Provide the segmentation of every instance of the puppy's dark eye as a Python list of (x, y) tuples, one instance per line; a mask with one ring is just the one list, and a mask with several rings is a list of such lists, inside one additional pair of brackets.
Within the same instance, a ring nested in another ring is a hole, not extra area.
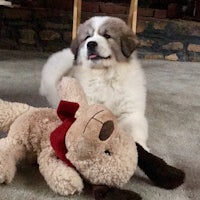
[(86, 40), (91, 37), (90, 36), (90, 35), (89, 35), (85, 37), (85, 41)]
[(111, 155), (110, 151), (109, 150), (105, 150), (104, 153), (109, 156)]
[(111, 38), (112, 37), (108, 34), (106, 32), (103, 36), (107, 39)]

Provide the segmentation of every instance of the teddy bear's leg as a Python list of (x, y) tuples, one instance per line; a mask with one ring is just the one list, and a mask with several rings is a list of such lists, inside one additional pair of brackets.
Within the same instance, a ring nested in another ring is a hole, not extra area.
[(72, 194), (81, 192), (83, 188), (83, 182), (76, 170), (71, 167), (69, 167), (62, 161), (56, 157), (53, 150), (50, 147), (45, 149), (39, 154), (38, 159), (39, 168), (41, 173), (44, 177), (47, 183), (53, 191), (62, 195), (72, 195)]
[(138, 164), (139, 166), (145, 173), (154, 183), (156, 185), (163, 188), (169, 189), (173, 189), (181, 185), (184, 181), (185, 177), (185, 173), (181, 170), (176, 168), (169, 165), (163, 160), (160, 158), (156, 156), (151, 153), (147, 152), (142, 146), (136, 143), (138, 152)]
[(16, 164), (18, 160), (24, 157), (25, 152), (24, 147), (20, 142), (15, 139), (8, 136), (9, 137), (4, 138), (0, 140), (0, 183), (10, 183), (14, 177), (16, 170)]

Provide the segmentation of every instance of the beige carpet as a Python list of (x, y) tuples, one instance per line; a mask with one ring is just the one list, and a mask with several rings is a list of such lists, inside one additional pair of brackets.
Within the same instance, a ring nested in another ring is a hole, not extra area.
[[(147, 101), (147, 114), (149, 121), (149, 132), (150, 136), (149, 143), (152, 152), (162, 157), (169, 163), (186, 171), (186, 181), (182, 186), (174, 190), (166, 190), (153, 186), (142, 172), (138, 170), (131, 180), (124, 188), (136, 191), (142, 196), (144, 200), (200, 200), (200, 63), (189, 63), (146, 60), (142, 62), (146, 73), (147, 79), (148, 96)], [(47, 105), (46, 101), (38, 95), (38, 91), (40, 76), (40, 71), (46, 59), (46, 55), (42, 55), (35, 53), (30, 53), (7, 51), (0, 51), (0, 98), (12, 101), (17, 101), (29, 103), (36, 106), (42, 106)], [(0, 200), (50, 200), (54, 199), (59, 200), (69, 199), (80, 200), (93, 199), (88, 196), (83, 194), (72, 197), (62, 197), (53, 193), (48, 187), (39, 172), (36, 166), (23, 164), (19, 166), (16, 176), (10, 185), (0, 185)], [(0, 133), (0, 137), (4, 137), (3, 133)]]

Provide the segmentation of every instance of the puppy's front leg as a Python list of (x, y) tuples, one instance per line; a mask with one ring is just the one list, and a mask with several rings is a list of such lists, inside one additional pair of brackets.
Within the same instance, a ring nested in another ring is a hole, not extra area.
[(137, 143), (139, 143), (145, 150), (149, 151), (149, 148), (147, 147), (148, 131), (148, 123), (146, 118), (142, 113), (138, 113), (132, 112), (133, 113), (123, 114), (119, 119), (119, 124), (122, 129), (123, 130), (127, 133), (131, 135)]

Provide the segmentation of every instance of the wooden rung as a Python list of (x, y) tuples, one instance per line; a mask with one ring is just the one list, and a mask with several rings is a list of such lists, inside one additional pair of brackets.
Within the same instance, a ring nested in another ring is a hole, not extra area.
[(128, 24), (131, 28), (132, 27), (133, 32), (136, 34), (137, 20), (137, 16), (138, 4), (138, 0), (131, 0), (128, 19)]
[(72, 35), (72, 39), (76, 38), (78, 27), (80, 23), (81, 17), (81, 12), (82, 0), (74, 0), (73, 15), (73, 26)]
[[(81, 12), (82, 0), (74, 0), (73, 15), (73, 26), (72, 35), (72, 39), (76, 38), (78, 27), (80, 23), (81, 19)], [(128, 24), (131, 28), (132, 27), (133, 32), (136, 33), (137, 19), (138, 0), (131, 0), (128, 19)]]

